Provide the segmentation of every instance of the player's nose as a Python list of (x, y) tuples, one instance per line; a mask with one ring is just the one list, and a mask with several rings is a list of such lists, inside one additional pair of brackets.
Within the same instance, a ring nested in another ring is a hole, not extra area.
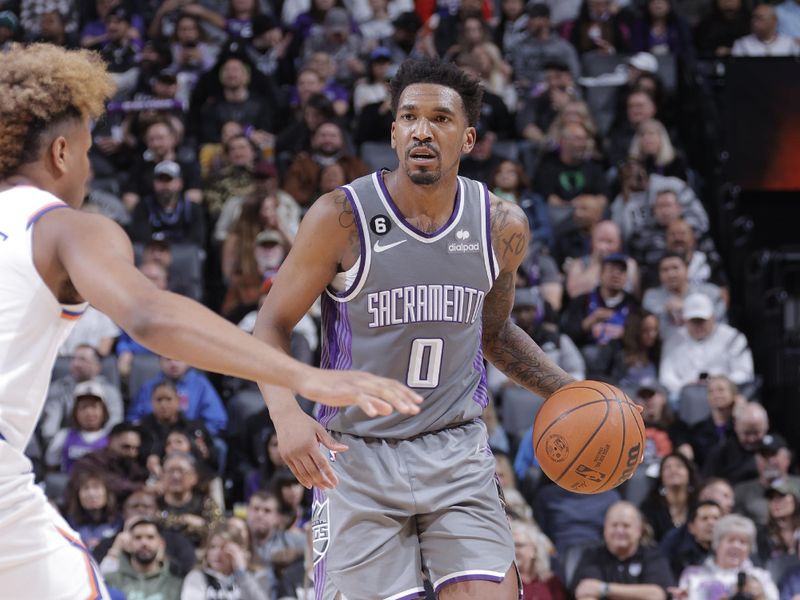
[(417, 141), (428, 141), (432, 139), (432, 134), (429, 120), (423, 117), (417, 120), (415, 126), (413, 133), (413, 139)]

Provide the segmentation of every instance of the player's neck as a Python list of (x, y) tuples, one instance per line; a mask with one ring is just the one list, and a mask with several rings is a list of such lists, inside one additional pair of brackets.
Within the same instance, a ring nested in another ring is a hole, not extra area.
[(450, 175), (445, 175), (434, 185), (422, 185), (414, 183), (402, 170), (398, 169), (394, 171), (386, 171), (381, 174), (387, 189), (393, 200), (406, 219), (411, 220), (422, 217), (436, 224), (441, 224), (447, 222), (454, 209), (456, 194), (458, 187), (457, 172)]

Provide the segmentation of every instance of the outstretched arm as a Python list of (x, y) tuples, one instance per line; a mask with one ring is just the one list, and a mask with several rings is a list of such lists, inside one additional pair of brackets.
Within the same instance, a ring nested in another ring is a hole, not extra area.
[(483, 349), (485, 357), (510, 378), (532, 392), (546, 398), (562, 386), (574, 380), (546, 355), (530, 336), (512, 322), (509, 316), (514, 302), (516, 272), (527, 251), (529, 236), (528, 221), (521, 209), (492, 195), (491, 200), (492, 241), (501, 270), (492, 288), (486, 297), (483, 310)]

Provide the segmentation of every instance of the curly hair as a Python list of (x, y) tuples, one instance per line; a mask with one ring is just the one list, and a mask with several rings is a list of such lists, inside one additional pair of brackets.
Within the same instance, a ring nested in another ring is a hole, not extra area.
[(16, 45), (0, 60), (0, 179), (12, 174), (22, 165), (36, 160), (49, 130), (70, 120), (78, 120), (86, 117), (97, 118), (103, 113), (105, 100), (113, 93), (115, 86), (102, 60), (98, 55), (85, 50), (71, 51), (49, 44), (36, 44), (26, 47)]
[(480, 82), (467, 74), (455, 64), (427, 58), (425, 59), (412, 59), (404, 61), (391, 81), (391, 104), (392, 112), (396, 115), (401, 94), (410, 85), (427, 83), (445, 86), (455, 90), (461, 98), (469, 126), (475, 126), (479, 120), (482, 101), (483, 91)]

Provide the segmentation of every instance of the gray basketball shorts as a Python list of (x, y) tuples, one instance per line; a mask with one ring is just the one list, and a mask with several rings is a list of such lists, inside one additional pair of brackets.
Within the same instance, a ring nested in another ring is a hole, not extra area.
[(316, 600), (407, 600), (424, 597), (423, 570), (437, 592), (448, 584), (470, 579), (502, 581), (514, 560), (514, 545), (495, 479), (495, 460), (489, 449), (485, 426), (479, 421), (405, 440), (382, 440), (332, 432), (333, 437), (350, 448), (330, 459), (339, 481), (336, 489), (323, 492), (315, 488), (312, 521)]

